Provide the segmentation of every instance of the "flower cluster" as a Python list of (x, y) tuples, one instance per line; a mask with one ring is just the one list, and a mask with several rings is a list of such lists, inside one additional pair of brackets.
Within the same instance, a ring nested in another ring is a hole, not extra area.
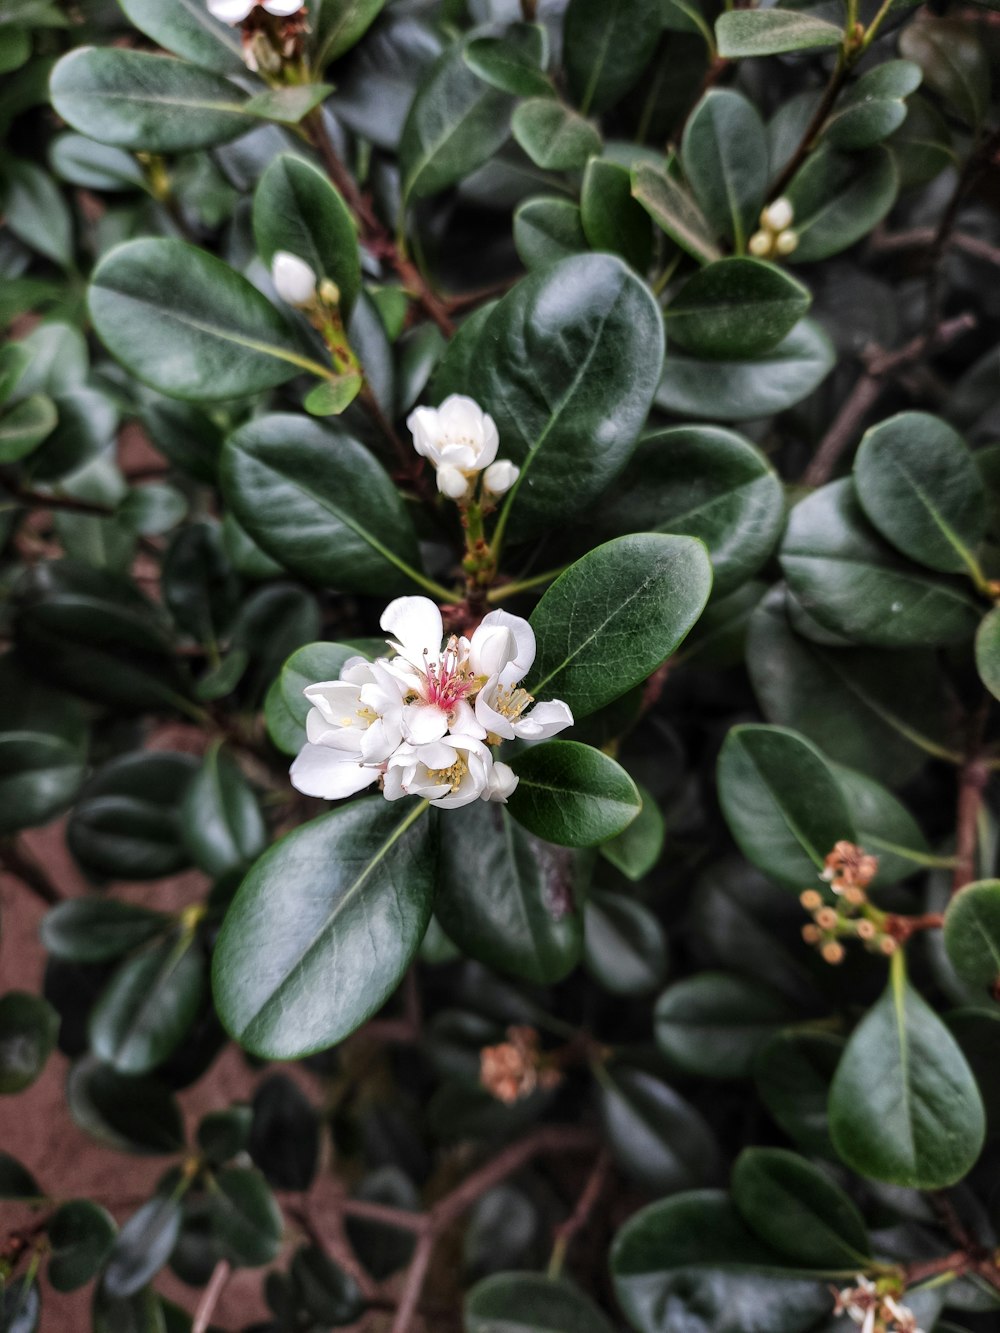
[(286, 63), (299, 59), (308, 30), (308, 17), (303, 0), (207, 0), (208, 10), (214, 18), (231, 26), (240, 26), (243, 60), (250, 72), (277, 75)]
[(457, 808), (477, 799), (507, 801), (518, 780), (507, 764), (495, 760), (490, 747), (506, 739), (542, 740), (573, 724), (572, 712), (564, 702), (537, 703), (520, 685), (535, 657), (535, 637), (527, 621), (502, 611), (490, 612), (470, 637), (451, 635), (445, 643), (439, 608), (424, 596), (396, 598), (386, 609), (380, 622), (396, 655), (370, 661), (358, 656), (347, 661), (338, 680), (311, 685), (303, 692), (313, 706), (306, 719), (307, 743), (292, 764), (291, 783), (304, 794), (332, 800), (350, 796), (378, 782), (387, 800), (415, 794), (440, 808)]
[(751, 236), (747, 247), (750, 254), (759, 258), (787, 257), (798, 247), (799, 236), (792, 228), (794, 213), (790, 200), (782, 196), (764, 208), (760, 216), (760, 229)]
[(509, 460), (496, 460), (500, 437), (494, 419), (472, 399), (464, 395), (452, 394), (437, 408), (417, 407), (407, 419), (416, 452), (430, 461), (436, 470), (438, 490), (450, 498), (462, 502), (470, 496), (478, 474), (482, 473), (482, 488), (488, 496), (499, 496), (509, 490), (517, 480), (519, 469)]
[(561, 1082), (562, 1074), (555, 1066), (547, 1062), (542, 1050), (538, 1033), (532, 1027), (516, 1025), (506, 1028), (507, 1041), (494, 1046), (483, 1048), (480, 1053), (480, 1084), (490, 1095), (507, 1105), (530, 1096), (537, 1090), (551, 1090)]
[(855, 1277), (855, 1286), (838, 1291), (834, 1290), (835, 1302), (834, 1315), (846, 1315), (851, 1321), (860, 1326), (862, 1333), (921, 1333), (914, 1314), (907, 1306), (903, 1305), (890, 1293), (881, 1291), (876, 1283), (861, 1274)]
[(836, 898), (833, 906), (815, 889), (805, 890), (800, 896), (801, 905), (813, 916), (813, 922), (803, 927), (802, 934), (806, 942), (817, 946), (827, 963), (838, 964), (844, 959), (844, 949), (839, 937), (854, 937), (861, 940), (868, 949), (888, 955), (896, 951), (897, 940), (883, 928), (887, 920), (886, 915), (869, 905), (866, 889), (878, 872), (879, 859), (847, 840), (840, 840), (826, 857), (820, 878), (828, 883)]

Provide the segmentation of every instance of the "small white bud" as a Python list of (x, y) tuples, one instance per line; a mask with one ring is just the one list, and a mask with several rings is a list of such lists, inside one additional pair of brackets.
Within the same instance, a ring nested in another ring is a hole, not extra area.
[(794, 218), (793, 204), (783, 195), (774, 201), (764, 209), (761, 215), (761, 223), (763, 227), (775, 232), (781, 232), (791, 226)]
[(505, 803), (518, 785), (519, 778), (508, 765), (495, 760), (490, 771), (486, 791), (483, 798), (489, 801)]
[(779, 234), (775, 240), (775, 250), (779, 255), (786, 256), (794, 252), (798, 245), (799, 241), (798, 233), (790, 229), (786, 229)]
[(748, 247), (750, 254), (760, 258), (766, 258), (772, 253), (772, 236), (764, 231), (757, 231), (749, 238)]
[(509, 460), (498, 460), (487, 467), (483, 474), (483, 485), (485, 490), (496, 496), (506, 493), (516, 482), (521, 470)]
[(281, 299), (292, 306), (303, 307), (310, 305), (316, 299), (316, 276), (311, 267), (300, 258), (287, 252), (279, 251), (274, 256), (272, 263), (272, 279), (278, 295)]
[(439, 491), (448, 497), (457, 501), (463, 499), (469, 491), (469, 482), (466, 476), (456, 467), (449, 465), (443, 465), (437, 469), (437, 483)]

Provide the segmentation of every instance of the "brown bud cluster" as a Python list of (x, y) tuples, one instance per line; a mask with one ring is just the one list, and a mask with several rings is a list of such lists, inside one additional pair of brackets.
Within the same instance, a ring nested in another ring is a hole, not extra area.
[(867, 949), (889, 955), (895, 951), (898, 942), (880, 926), (885, 916), (869, 905), (866, 890), (878, 871), (878, 859), (854, 844), (842, 839), (826, 857), (820, 877), (828, 883), (836, 898), (831, 905), (817, 889), (806, 889), (800, 896), (801, 905), (811, 914), (813, 922), (802, 927), (803, 940), (818, 949), (824, 960), (831, 965), (840, 964), (845, 955), (841, 938), (852, 937), (861, 940)]
[(559, 1070), (548, 1064), (541, 1048), (538, 1032), (528, 1026), (511, 1026), (506, 1031), (507, 1040), (495, 1046), (483, 1048), (480, 1054), (480, 1085), (495, 1098), (509, 1105), (529, 1096), (538, 1089), (550, 1089), (558, 1084), (562, 1076)]
[(865, 852), (862, 848), (845, 840), (837, 842), (825, 859), (821, 877), (828, 882), (835, 893), (847, 895), (849, 890), (861, 890), (860, 900), (856, 895), (849, 896), (849, 900), (864, 901), (864, 891), (877, 874), (878, 858)]

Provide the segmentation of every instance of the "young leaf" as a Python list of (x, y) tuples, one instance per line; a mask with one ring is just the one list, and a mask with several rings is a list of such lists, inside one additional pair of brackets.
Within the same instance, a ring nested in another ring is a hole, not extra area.
[(685, 177), (709, 223), (720, 233), (732, 240), (738, 253), (742, 252), (763, 204), (768, 182), (768, 152), (764, 124), (755, 106), (740, 93), (726, 89), (711, 89), (698, 103), (685, 125), (681, 154)]
[(667, 172), (647, 162), (640, 161), (632, 168), (632, 195), (650, 215), (656, 224), (682, 249), (701, 263), (709, 263), (721, 258), (721, 253), (715, 243), (711, 228), (687, 190)]
[(582, 170), (590, 156), (601, 152), (602, 142), (600, 134), (593, 124), (561, 103), (547, 96), (532, 98), (521, 103), (514, 112), (511, 123), (513, 137), (537, 166), (548, 171)]

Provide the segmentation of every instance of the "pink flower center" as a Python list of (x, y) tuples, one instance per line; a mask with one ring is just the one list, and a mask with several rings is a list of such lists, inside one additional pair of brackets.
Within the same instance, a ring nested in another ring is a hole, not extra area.
[(426, 655), (424, 672), (426, 680), (424, 695), (426, 703), (437, 706), (449, 714), (474, 688), (475, 678), (458, 651), (457, 639), (453, 636), (436, 662), (430, 662)]

